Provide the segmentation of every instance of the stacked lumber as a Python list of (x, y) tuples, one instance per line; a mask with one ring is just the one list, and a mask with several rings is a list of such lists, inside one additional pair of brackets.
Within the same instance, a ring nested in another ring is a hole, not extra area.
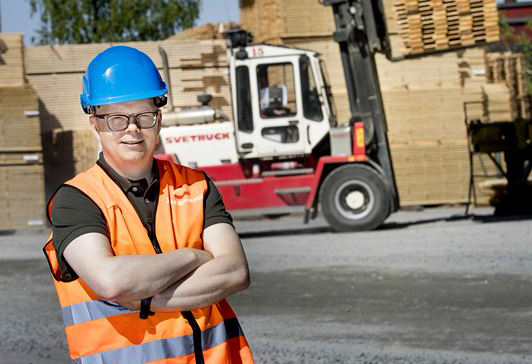
[[(479, 48), (469, 48), (395, 62), (391, 62), (382, 54), (375, 55), (388, 128), (388, 135), (399, 194), (402, 206), (466, 202), (468, 197), (470, 173), (468, 141), (465, 120), (486, 119), (489, 105), (493, 111), (501, 107), (492, 96), (489, 101), (485, 94), (486, 76), (485, 51)], [(338, 44), (332, 40), (334, 25), (331, 8), (321, 6), (318, 1), (242, 0), (241, 5), (241, 27), (253, 31), (256, 41), (278, 43), (317, 52), (325, 65), (325, 75), (333, 95), (333, 110), (340, 125), (345, 124), (351, 117), (347, 92)], [(419, 53), (437, 50), (429, 41), (428, 35), (433, 34), (433, 44), (438, 43), (438, 50), (496, 40), (498, 29), (492, 25), (493, 17), (486, 16), (494, 11), (495, 1), (437, 1), (417, 0), (401, 1), (389, 0), (383, 2), (390, 42), (395, 56), (414, 55), (412, 47), (403, 40), (405, 20), (407, 25), (411, 14), (422, 22), (418, 30), (412, 28), (412, 32), (426, 41), (417, 44), (414, 51)], [(299, 27), (292, 26), (296, 20), (289, 22), (284, 9), (289, 9), (294, 17), (305, 18), (306, 10), (311, 8), (317, 18)], [(478, 171), (478, 163), (473, 164), (477, 175), (487, 169), (490, 175), (497, 171), (491, 162), (484, 161), (482, 170)], [(477, 185), (476, 190), (479, 203), (488, 203), (491, 196), (479, 190)], [(399, 19), (395, 6), (407, 3), (409, 10)], [(429, 21), (434, 21), (438, 28), (438, 33), (422, 26)], [(443, 28), (455, 38), (441, 39)], [(267, 11), (274, 11), (279, 19), (268, 19)], [(480, 33), (482, 25), (490, 29), (483, 38)], [(476, 160), (482, 157), (474, 156)]]
[(205, 24), (197, 27), (191, 28), (186, 29), (179, 33), (166, 39), (169, 40), (205, 40), (220, 39), (224, 39), (223, 32), (231, 29), (235, 29), (239, 28), (239, 24), (234, 23), (230, 22), (230, 23)]
[(9, 86), (24, 86), (23, 42), (23, 34), (16, 34), (0, 33), (0, 87)]
[[(402, 205), (453, 203), (462, 203), (467, 202), (469, 190), (470, 170), (469, 159), (469, 145), (465, 121), (477, 120), (485, 120), (490, 111), (494, 112), (498, 108), (510, 105), (510, 100), (496, 100), (492, 97), (488, 100), (486, 96), (486, 86), (493, 86), (487, 84), (483, 49), (470, 48), (466, 50), (448, 52), (399, 62), (391, 62), (379, 54), (376, 59), (388, 128), (388, 135), (393, 164)], [(486, 156), (474, 155), (475, 190), (478, 204), (488, 204), (494, 192), (478, 187), (482, 182), (499, 174), (497, 168)], [(504, 84), (503, 89), (497, 90), (497, 95), (504, 93)]]
[[(495, 0), (383, 0), (382, 4), (392, 56), (401, 57), (423, 53), (499, 41), (498, 14)], [(256, 42), (284, 43), (287, 38), (314, 37), (332, 36), (335, 30), (334, 18), (332, 8), (324, 6), (317, 0), (300, 0), (296, 1), (276, 0), (240, 0), (240, 18), (242, 26), (254, 34)]]
[(99, 146), (95, 137), (89, 129), (71, 130), (58, 130), (43, 132), (43, 143), (44, 157), (46, 169), (46, 195), (48, 199), (58, 186), (75, 175), (93, 166), (98, 157)]
[(28, 151), (33, 152), (41, 152), (42, 150), (40, 135), (40, 122), (38, 110), (39, 110), (37, 96), (33, 88), (29, 85), (25, 85), (18, 87), (0, 87), (0, 152), (24, 152)]
[(332, 9), (324, 6), (317, 0), (300, 0), (296, 1), (274, 0), (240, 0), (240, 21), (243, 28), (253, 33), (255, 42), (282, 43), (284, 39), (289, 38), (330, 36), (335, 32), (335, 27)]
[(10, 230), (27, 228), (29, 226), (41, 226), (44, 222), (44, 173), (42, 164), (37, 164), (33, 165), (0, 165), (0, 230)]
[(30, 85), (0, 87), (0, 230), (22, 229), (31, 225), (43, 225), (44, 203), (44, 173), (37, 96)]
[(506, 84), (502, 83), (495, 83), (493, 84), (486, 84), (483, 88), (484, 92), (483, 94), (487, 110), (487, 122), (512, 121), (515, 119), (516, 109), (515, 99), (512, 99), (510, 91)]
[(393, 57), (400, 57), (488, 43), (499, 41), (498, 17), (496, 0), (389, 0), (383, 2), (386, 19)]
[[(486, 53), (486, 61), (488, 82), (495, 84), (505, 84), (509, 91), (509, 95), (503, 92), (500, 94), (494, 94), (499, 87), (492, 86), (489, 92), (491, 97), (500, 100), (505, 100), (509, 98), (511, 101), (511, 110), (504, 110), (504, 115), (500, 115), (500, 105), (497, 109), (498, 113), (489, 116), (493, 121), (508, 120), (513, 120), (517, 118), (529, 119), (532, 117), (531, 113), (530, 96), (528, 92), (526, 77), (526, 68), (523, 54), (507, 52), (501, 53), (491, 52), (493, 53)], [(500, 119), (502, 116), (507, 118)]]

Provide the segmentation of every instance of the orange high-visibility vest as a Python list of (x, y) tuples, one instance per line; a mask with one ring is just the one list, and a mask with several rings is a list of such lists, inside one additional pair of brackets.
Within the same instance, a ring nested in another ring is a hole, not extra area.
[[(190, 312), (172, 312), (156, 313), (146, 319), (139, 319), (139, 311), (130, 311), (115, 303), (106, 301), (98, 297), (80, 278), (67, 282), (62, 278), (51, 236), (44, 248), (54, 279), (62, 311), (71, 358), (76, 363), (129, 363), (175, 364), (199, 363), (203, 360), (197, 356), (203, 356), (205, 363), (254, 363), (249, 347), (234, 313), (225, 299), (206, 308), (197, 309)], [(200, 172), (165, 161), (157, 160), (160, 179), (160, 189), (156, 213), (155, 238), (163, 253), (185, 247), (203, 249), (202, 235), (203, 225), (203, 198), (207, 190), (207, 184), (204, 175)], [(112, 180), (100, 166), (96, 165), (65, 183), (79, 189), (98, 205), (106, 219), (112, 249), (115, 255), (155, 254), (154, 245), (133, 206), (119, 186)], [(50, 218), (53, 201), (53, 197), (48, 206), (48, 214)], [(202, 350), (198, 350), (199, 342)]]

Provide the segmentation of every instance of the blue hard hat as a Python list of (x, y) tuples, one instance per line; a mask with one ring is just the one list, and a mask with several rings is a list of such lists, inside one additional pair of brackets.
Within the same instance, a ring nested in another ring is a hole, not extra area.
[(91, 107), (150, 98), (154, 98), (157, 107), (161, 107), (167, 102), (164, 96), (168, 91), (166, 84), (162, 79), (153, 61), (144, 53), (134, 48), (123, 46), (115, 46), (107, 49), (96, 56), (89, 65), (83, 77), (83, 88), (80, 97), (82, 109), (89, 114)]

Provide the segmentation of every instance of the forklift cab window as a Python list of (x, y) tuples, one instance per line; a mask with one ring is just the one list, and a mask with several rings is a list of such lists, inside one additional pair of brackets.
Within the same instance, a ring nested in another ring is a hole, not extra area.
[(284, 63), (280, 64), (259, 65), (257, 68), (257, 75), (259, 94), (259, 106), (260, 114), (263, 119), (294, 116), (297, 112), (296, 99), (294, 80), (293, 67), (291, 63)]
[(323, 115), (319, 95), (308, 56), (304, 55), (301, 56), (299, 61), (300, 69), (300, 74), (302, 95), (302, 99), (304, 118), (315, 121), (323, 121)]
[(247, 66), (238, 66), (236, 69), (236, 81), (237, 103), (238, 127), (239, 131), (249, 132), (253, 132), (253, 122), (252, 109), (250, 83), (249, 70)]

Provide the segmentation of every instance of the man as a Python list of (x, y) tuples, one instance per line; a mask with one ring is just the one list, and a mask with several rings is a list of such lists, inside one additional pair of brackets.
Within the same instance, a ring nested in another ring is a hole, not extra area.
[(53, 229), (51, 238), (44, 249), (50, 264), (63, 313), (71, 358), (77, 363), (254, 363), (248, 345), (235, 316), (224, 298), (249, 286), (249, 272), (243, 248), (214, 184), (201, 172), (153, 158), (161, 125), (160, 107), (166, 103), (167, 88), (150, 58), (136, 49), (127, 47), (111, 47), (98, 55), (90, 64), (83, 78), (82, 108), (90, 115), (90, 127), (102, 148), (102, 154), (94, 167), (78, 175), (60, 187), (49, 203), (48, 213)]
[(284, 85), (270, 85), (268, 78), (267, 69), (263, 68), (259, 68), (258, 75), (259, 97), (260, 111), (261, 117), (276, 117), (289, 115), (292, 112), (286, 107), (287, 103), (287, 87)]

